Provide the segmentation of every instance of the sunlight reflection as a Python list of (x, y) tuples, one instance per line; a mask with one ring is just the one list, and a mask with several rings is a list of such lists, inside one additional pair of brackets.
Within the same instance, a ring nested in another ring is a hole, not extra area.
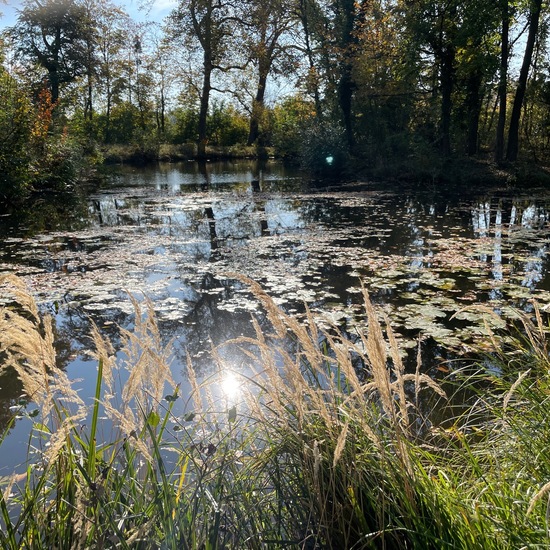
[(241, 392), (241, 381), (235, 372), (229, 371), (222, 376), (221, 383), (221, 389), (223, 393), (224, 397), (232, 401), (236, 400), (239, 396)]

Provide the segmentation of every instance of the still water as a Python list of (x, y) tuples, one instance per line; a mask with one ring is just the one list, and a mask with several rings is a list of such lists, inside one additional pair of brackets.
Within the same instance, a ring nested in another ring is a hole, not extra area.
[[(364, 329), (361, 286), (365, 287), (378, 307), (387, 313), (404, 349), (414, 348), (422, 335), (426, 370), (438, 368), (440, 342), (458, 351), (486, 336), (486, 322), (497, 328), (515, 316), (515, 309), (530, 311), (535, 298), (544, 311), (550, 303), (548, 259), (550, 236), (550, 194), (542, 190), (514, 194), (506, 189), (452, 196), (433, 188), (412, 192), (385, 185), (364, 183), (341, 191), (309, 189), (300, 173), (276, 163), (240, 162), (199, 165), (192, 163), (159, 165), (153, 169), (119, 168), (106, 185), (84, 202), (1, 220), (0, 271), (21, 275), (43, 309), (54, 317), (59, 360), (86, 399), (93, 394), (96, 366), (88, 353), (90, 319), (117, 343), (118, 327), (132, 327), (134, 310), (129, 295), (141, 302), (146, 296), (152, 301), (163, 338), (172, 342), (172, 367), (176, 381), (186, 388), (185, 364), (189, 354), (199, 374), (207, 377), (212, 368), (208, 352), (212, 346), (252, 331), (251, 316), (262, 318), (262, 310), (237, 273), (258, 281), (282, 309), (300, 316), (308, 306), (321, 326), (334, 323), (351, 334)], [(0, 474), (24, 461), (30, 420), (24, 417), (16, 421), (1, 449)], [(22, 388), (11, 375), (0, 376), (0, 429), (14, 415)], [(502, 318), (484, 316), (480, 304), (486, 304)], [(241, 358), (233, 357), (235, 369)]]

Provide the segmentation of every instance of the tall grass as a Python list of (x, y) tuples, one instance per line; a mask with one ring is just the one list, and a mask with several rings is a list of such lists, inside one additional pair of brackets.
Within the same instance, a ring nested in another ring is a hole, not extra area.
[[(309, 311), (304, 322), (282, 312), (255, 282), (247, 281), (270, 319), (269, 331), (254, 320), (255, 337), (235, 339), (212, 351), (212, 360), (223, 378), (227, 350), (237, 348), (250, 358), (250, 369), (241, 374), (241, 402), (231, 403), (216, 398), (217, 376), (199, 382), (190, 360), (188, 366), (190, 395), (180, 395), (169, 374), (170, 345), (162, 345), (151, 304), (137, 304), (135, 330), (124, 333), (124, 361), (117, 360), (111, 345), (94, 326), (92, 333), (98, 370), (94, 402), (86, 405), (56, 365), (51, 320), (42, 316), (18, 279), (10, 278), (4, 281), (19, 306), (3, 309), (0, 315), (0, 353), (3, 369), (15, 368), (29, 398), (41, 406), (28, 447), (35, 451), (24, 473), (20, 472), (2, 486), (0, 544), (1, 548), (236, 548), (358, 549), (363, 548), (541, 548), (549, 546), (550, 432), (548, 399), (550, 395), (547, 330), (536, 308), (533, 320), (522, 314), (522, 331), (488, 339), (493, 349), (470, 374), (455, 372), (444, 387), (479, 388), (478, 398), (457, 417), (440, 426), (431, 424), (428, 412), (420, 408), (422, 393), (429, 392), (437, 406), (446, 407), (447, 397), (440, 385), (422, 373), (420, 356), (416, 373), (406, 373), (392, 329), (364, 295), (368, 330), (353, 343), (335, 328), (320, 331)], [(175, 403), (181, 398), (192, 404), (192, 410), (176, 413)], [(116, 387), (121, 378), (128, 379), (123, 388)], [(501, 375), (491, 374), (499, 364)], [(490, 360), (492, 370), (482, 368)], [(125, 378), (116, 373), (127, 369)]]

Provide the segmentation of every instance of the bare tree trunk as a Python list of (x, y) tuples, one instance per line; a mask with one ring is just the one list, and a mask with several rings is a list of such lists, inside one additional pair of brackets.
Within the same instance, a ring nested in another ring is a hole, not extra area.
[(86, 107), (85, 116), (91, 122), (93, 118), (93, 90), (92, 75), (89, 73), (87, 77), (87, 103)]
[(260, 71), (258, 86), (257, 91), (252, 110), (252, 114), (250, 122), (249, 137), (248, 135), (247, 145), (252, 145), (258, 141), (259, 146), (264, 145), (259, 142), (261, 137), (260, 132), (260, 119), (261, 119), (264, 107), (264, 102), (267, 79), (267, 72), (261, 68)]
[(51, 92), (51, 100), (54, 105), (57, 105), (59, 98), (59, 87), (60, 85), (59, 80), (59, 76), (58, 72), (56, 68), (49, 71), (49, 77)]
[(502, 0), (502, 19), (501, 42), (501, 54), (498, 91), (499, 103), (499, 114), (496, 135), (495, 158), (495, 162), (501, 162), (504, 157), (504, 140), (506, 119), (507, 103), (507, 86), (508, 64), (509, 42), (509, 28), (510, 22), (509, 5), (508, 0)]
[(519, 149), (519, 127), (522, 108), (526, 90), (528, 75), (531, 64), (534, 48), (537, 37), (542, 5), (542, 0), (533, 0), (531, 4), (529, 29), (522, 66), (520, 72), (510, 120), (506, 159), (513, 162), (517, 160)]
[(341, 74), (338, 83), (338, 94), (339, 102), (346, 134), (348, 148), (351, 152), (355, 143), (353, 131), (352, 103), (355, 84), (352, 74), (352, 47), (355, 41), (354, 32), (356, 12), (355, 14), (356, 6), (354, 0), (342, 0), (340, 8), (342, 13), (342, 33), (340, 39), (340, 46), (343, 51), (344, 58), (341, 63)]
[(452, 108), (452, 95), (454, 83), (454, 62), (455, 56), (454, 47), (448, 44), (441, 53), (441, 92), (442, 96), (441, 111), (440, 138), (440, 145), (442, 156), (449, 156), (451, 152), (451, 139), (450, 135)]
[(351, 73), (351, 67), (350, 63), (346, 62), (342, 68), (342, 74), (338, 84), (338, 96), (344, 124), (348, 148), (350, 151), (353, 149), (355, 142), (353, 130), (352, 102), (353, 96), (353, 92), (355, 85)]
[(475, 70), (468, 79), (466, 96), (467, 106), (467, 119), (468, 130), (467, 145), (466, 149), (469, 156), (474, 155), (478, 153), (479, 139), (478, 140), (479, 130), (479, 123), (482, 106), (482, 102), (483, 96), (481, 90), (483, 75), (481, 71)]
[(161, 91), (160, 104), (160, 130), (162, 135), (164, 136), (165, 135), (165, 131), (166, 109), (166, 100), (165, 96), (164, 87)]
[(204, 64), (203, 85), (200, 100), (200, 106), (198, 126), (198, 145), (197, 154), (198, 158), (203, 159), (206, 157), (207, 132), (207, 122), (209, 103), (211, 88), (211, 80), (212, 66), (209, 54), (206, 50), (204, 56)]
[(111, 91), (109, 86), (107, 89), (107, 99), (106, 112), (105, 135), (104, 139), (106, 143), (111, 143), (111, 120), (112, 100), (112, 96)]

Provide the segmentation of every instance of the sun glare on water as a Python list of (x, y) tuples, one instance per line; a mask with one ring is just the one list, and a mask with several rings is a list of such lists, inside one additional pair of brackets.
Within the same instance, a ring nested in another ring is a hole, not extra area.
[(235, 373), (230, 371), (225, 373), (222, 378), (221, 383), (221, 387), (223, 394), (227, 399), (231, 400), (235, 400), (239, 395), (241, 391), (241, 382)]

